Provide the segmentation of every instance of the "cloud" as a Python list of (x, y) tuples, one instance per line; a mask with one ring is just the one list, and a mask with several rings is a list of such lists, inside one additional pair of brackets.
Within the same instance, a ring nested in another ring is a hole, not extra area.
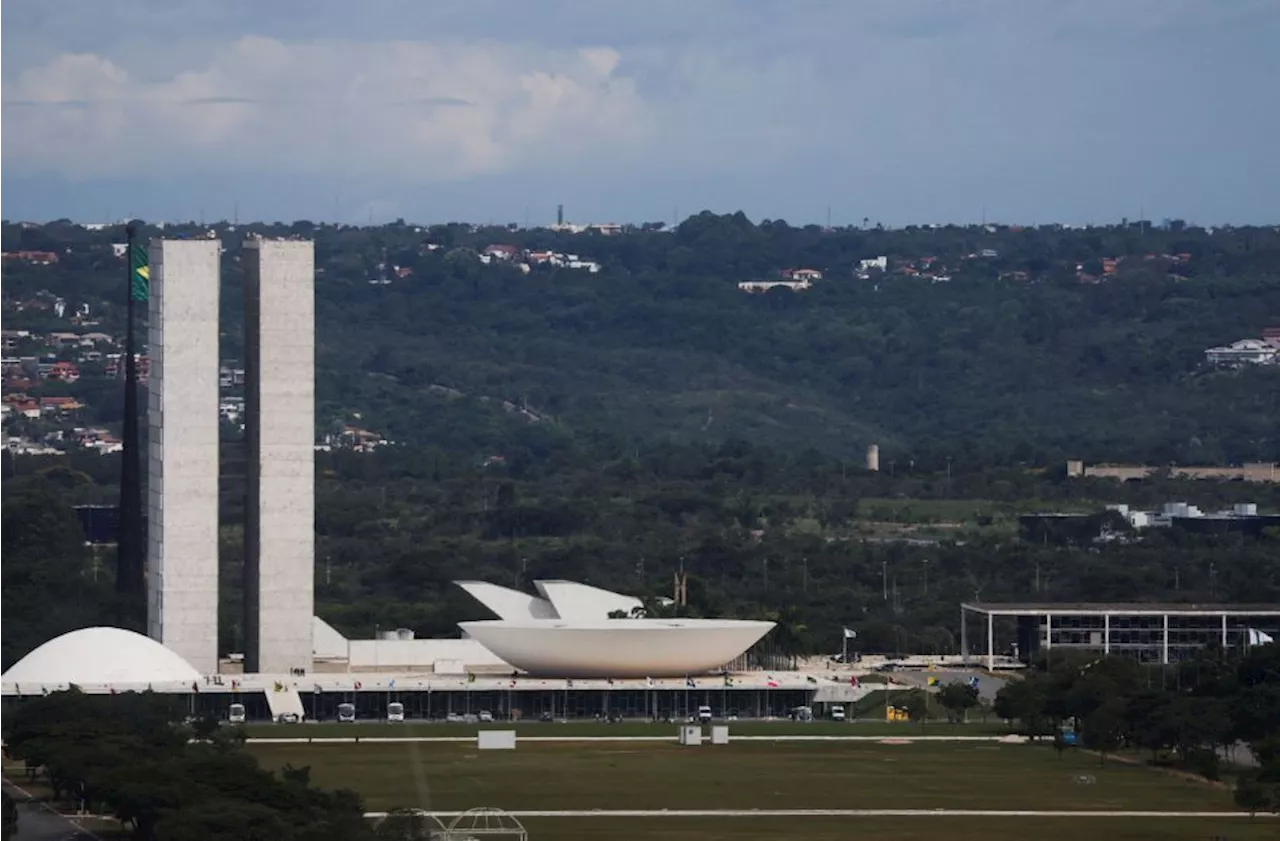
[(119, 0), (110, 4), (6, 0), (3, 54), (5, 180), (51, 206), (39, 175), (87, 185), (143, 176), (207, 209), (221, 189), (223, 206), (296, 199), (289, 212), (311, 215), (315, 197), (341, 193), (346, 205), (447, 218), (465, 201), (517, 219), (525, 206), (579, 194), (616, 218), (631, 218), (632, 208), (755, 207), (756, 216), (820, 219), (827, 204), (857, 206), (850, 219), (945, 220), (989, 206), (995, 215), (1084, 220), (1132, 216), (1143, 203), (1172, 216), (1280, 213), (1271, 139), (1280, 131), (1280, 113), (1263, 105), (1280, 75), (1280, 7), (1272, 0), (1125, 0), (940, 0), (913, 4), (890, 0), (538, 0), (367, 0), (354, 15), (347, 0), (262, 3), (258, 0)]
[(155, 80), (141, 78), (114, 61), (95, 54), (63, 54), (4, 81), (4, 103), (24, 106), (22, 117), (5, 126), (5, 164), (23, 169), (54, 169), (82, 178), (180, 165), (186, 169), (261, 169), (335, 175), (404, 173), (417, 180), (457, 179), (502, 172), (513, 167), (569, 160), (584, 150), (611, 147), (624, 151), (645, 142), (650, 112), (629, 78), (617, 72), (620, 56), (610, 48), (543, 50), (492, 43), (351, 42), (336, 40), (290, 43), (259, 36), (245, 36), (231, 43), (202, 67), (179, 67)]

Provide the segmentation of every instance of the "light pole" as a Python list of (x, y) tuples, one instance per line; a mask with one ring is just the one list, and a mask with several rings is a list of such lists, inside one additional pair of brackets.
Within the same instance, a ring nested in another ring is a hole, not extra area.
[(924, 591), (924, 596), (928, 597), (928, 577), (929, 559), (923, 559)]
[(888, 589), (887, 566), (887, 561), (882, 561), (882, 598), (886, 603), (888, 600)]

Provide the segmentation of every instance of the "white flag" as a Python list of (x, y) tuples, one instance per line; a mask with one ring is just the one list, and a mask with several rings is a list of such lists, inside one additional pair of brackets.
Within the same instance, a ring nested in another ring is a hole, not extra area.
[(843, 629), (844, 639), (855, 639), (857, 635), (855, 631), (846, 627)]
[(1270, 635), (1258, 630), (1251, 628), (1247, 630), (1247, 645), (1254, 646), (1271, 643), (1274, 641)]

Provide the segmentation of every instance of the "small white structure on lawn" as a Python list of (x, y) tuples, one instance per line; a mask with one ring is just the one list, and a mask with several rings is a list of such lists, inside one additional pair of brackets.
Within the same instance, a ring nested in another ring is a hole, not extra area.
[(516, 746), (516, 730), (480, 730), (478, 734), (478, 750), (514, 750)]

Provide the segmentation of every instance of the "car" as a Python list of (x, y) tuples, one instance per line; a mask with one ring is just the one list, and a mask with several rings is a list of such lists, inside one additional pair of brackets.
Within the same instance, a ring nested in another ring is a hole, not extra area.
[(494, 718), (491, 712), (487, 710), (481, 710), (478, 715), (478, 721), (484, 723), (490, 723), (494, 721)]
[(277, 716), (276, 722), (280, 723), (295, 724), (301, 720), (299, 714), (292, 712), (284, 712)]
[(465, 720), (463, 714), (450, 712), (446, 716), (446, 722), (453, 723), (463, 723)]

